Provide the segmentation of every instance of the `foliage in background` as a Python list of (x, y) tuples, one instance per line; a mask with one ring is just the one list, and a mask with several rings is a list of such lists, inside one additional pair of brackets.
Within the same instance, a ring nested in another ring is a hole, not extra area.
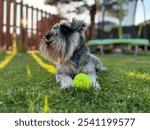
[[(88, 10), (89, 11), (90, 19), (90, 24), (91, 22), (89, 29), (89, 34), (90, 32), (89, 37), (92, 38), (90, 39), (95, 38), (95, 32), (94, 34), (95, 28), (95, 17), (97, 12), (99, 11), (104, 14), (103, 16), (104, 18), (105, 12), (106, 12), (113, 17), (115, 17), (121, 20), (118, 20), (121, 21), (123, 20), (121, 19), (119, 13), (120, 15), (119, 11), (120, 3), (118, 0), (113, 1), (109, 0), (106, 0), (102, 2), (99, 0), (92, 0), (92, 3), (94, 4), (90, 4), (89, 5), (88, 0), (45, 0), (45, 4), (54, 5), (57, 7), (58, 4), (64, 5), (62, 4), (68, 4), (72, 2), (82, 2), (82, 4), (71, 11), (68, 10), (68, 13), (72, 13), (73, 12), (77, 14), (81, 14)], [(58, 13), (64, 16), (62, 17), (65, 17), (65, 15), (60, 12)], [(123, 16), (125, 15), (124, 12), (125, 12), (123, 9)], [(127, 0), (126, 1), (122, 1), (125, 2), (129, 0)], [(117, 5), (117, 9), (116, 7)], [(104, 19), (103, 17), (102, 19)]]

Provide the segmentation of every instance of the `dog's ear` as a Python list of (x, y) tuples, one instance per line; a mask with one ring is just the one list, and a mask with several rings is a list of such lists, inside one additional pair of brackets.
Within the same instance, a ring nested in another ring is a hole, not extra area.
[(74, 32), (74, 29), (71, 27), (67, 25), (63, 24), (61, 25), (60, 26), (60, 31), (65, 34), (70, 34)]
[(81, 20), (78, 20), (74, 18), (72, 20), (71, 27), (78, 31), (85, 31), (87, 28), (87, 26), (85, 22)]

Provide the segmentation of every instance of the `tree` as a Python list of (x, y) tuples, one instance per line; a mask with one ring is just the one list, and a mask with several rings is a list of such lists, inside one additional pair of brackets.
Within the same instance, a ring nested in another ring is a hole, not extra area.
[[(108, 0), (104, 0), (102, 4), (101, 4), (99, 8), (102, 13), (102, 26), (101, 24), (102, 28), (101, 26), (102, 32), (101, 33), (103, 34), (101, 34), (103, 36), (104, 27), (105, 25), (104, 26), (105, 20), (105, 14), (106, 12), (113, 17), (117, 17), (118, 18), (119, 11), (117, 9), (113, 9), (115, 8), (113, 7), (117, 5), (118, 7), (118, 2), (116, 1)], [(97, 35), (101, 36), (100, 35), (100, 34)], [(100, 31), (98, 32), (100, 33)]]
[[(145, 1), (141, 0), (143, 8), (144, 21), (144, 38), (147, 38), (147, 29), (146, 16), (146, 11), (145, 7), (144, 2)], [(147, 52), (147, 46), (144, 47), (145, 52)]]
[(112, 17), (118, 18), (119, 22), (118, 33), (119, 38), (122, 38), (122, 21), (124, 16), (127, 15), (127, 10), (124, 10), (123, 8), (123, 4), (129, 1), (130, 0), (113, 0), (115, 1), (109, 0), (104, 0), (102, 4), (100, 6), (100, 11), (101, 9), (103, 13), (102, 16), (102, 31), (104, 31), (104, 20), (106, 11), (107, 13), (108, 14)]
[(69, 4), (71, 2), (83, 2), (83, 3), (80, 7), (76, 7), (74, 11), (71, 12), (76, 12), (78, 14), (83, 13), (83, 11), (85, 8), (89, 11), (91, 24), (90, 23), (89, 32), (90, 32), (89, 36), (90, 38), (94, 38), (95, 21), (95, 17), (97, 9), (97, 5), (99, 1), (100, 0), (94, 0), (92, 5), (89, 5), (87, 1), (88, 0), (45, 0), (45, 4), (53, 5), (57, 6), (59, 4)]

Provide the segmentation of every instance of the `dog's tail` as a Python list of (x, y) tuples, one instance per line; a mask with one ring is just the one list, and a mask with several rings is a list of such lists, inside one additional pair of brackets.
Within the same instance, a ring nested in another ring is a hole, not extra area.
[(94, 65), (95, 65), (96, 70), (100, 72), (106, 72), (107, 70), (107, 68), (103, 67), (102, 63), (99, 58), (92, 54), (90, 54), (91, 57)]

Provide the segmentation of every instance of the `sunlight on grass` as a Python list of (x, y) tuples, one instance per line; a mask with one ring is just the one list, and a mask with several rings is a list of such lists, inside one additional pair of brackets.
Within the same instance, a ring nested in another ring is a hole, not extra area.
[(128, 72), (124, 74), (128, 75), (126, 76), (133, 77), (141, 79), (150, 80), (150, 74), (148, 73), (140, 73), (132, 72)]
[[(48, 104), (48, 96), (45, 95), (44, 98), (44, 104), (43, 102), (44, 106), (43, 104), (43, 110), (41, 110), (45, 113), (51, 112), (50, 111)], [(32, 113), (36, 112), (34, 110), (34, 102), (32, 101), (30, 101), (29, 108), (28, 107), (28, 112)]]
[(30, 77), (28, 78), (32, 77), (31, 71), (29, 65), (26, 66), (27, 73), (27, 77)]
[(29, 104), (28, 112), (33, 113), (34, 111), (34, 102), (30, 101), (30, 106)]
[(41, 67), (47, 70), (48, 72), (56, 74), (54, 73), (56, 73), (56, 69), (55, 66), (44, 63), (35, 53), (30, 53), (31, 55)]
[(13, 44), (13, 51), (8, 55), (6, 57), (3, 61), (0, 62), (0, 69), (3, 69), (12, 59), (16, 54), (17, 50), (16, 52), (16, 44)]
[(44, 99), (44, 106), (43, 110), (45, 113), (49, 112), (48, 101), (48, 96), (45, 96)]

